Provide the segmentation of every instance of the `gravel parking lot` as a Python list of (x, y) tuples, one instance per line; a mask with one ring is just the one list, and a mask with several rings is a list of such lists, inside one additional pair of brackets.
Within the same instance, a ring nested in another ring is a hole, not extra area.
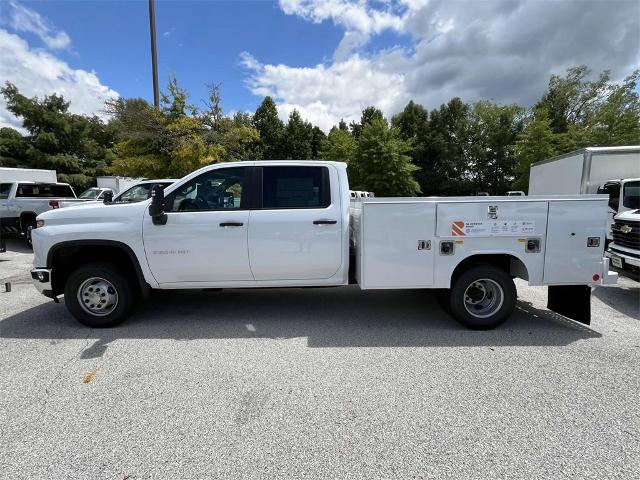
[(281, 478), (450, 478), (631, 479), (640, 476), (640, 293), (638, 284), (622, 277), (619, 286), (594, 290), (592, 326), (585, 327), (545, 310), (546, 290), (518, 283), (519, 307), (511, 320), (496, 331), (478, 332), (462, 329), (442, 312), (429, 291), (362, 292), (357, 288), (195, 292), (157, 292), (125, 325), (109, 330), (88, 329), (73, 320), (64, 307), (39, 295), (27, 279), (32, 255), (10, 240), (7, 254), (0, 254), (0, 279), (13, 281), (12, 293), (0, 293), (0, 418), (0, 470), (6, 479)]

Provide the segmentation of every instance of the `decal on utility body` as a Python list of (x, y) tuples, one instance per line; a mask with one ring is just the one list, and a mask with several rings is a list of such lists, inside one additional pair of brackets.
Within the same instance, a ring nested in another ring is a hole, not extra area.
[(452, 236), (491, 236), (531, 234), (535, 232), (535, 221), (517, 221), (513, 220), (509, 221), (504, 221), (493, 220), (489, 221), (453, 221), (451, 227)]
[(465, 234), (464, 230), (465, 224), (465, 222), (461, 221), (454, 221), (452, 224), (452, 235), (455, 236), (464, 236)]

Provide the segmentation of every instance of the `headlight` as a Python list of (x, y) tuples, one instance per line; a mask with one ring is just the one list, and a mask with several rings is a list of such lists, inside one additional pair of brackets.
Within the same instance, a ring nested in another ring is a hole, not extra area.
[(45, 221), (43, 220), (37, 220), (36, 223), (36, 228), (39, 228), (44, 227), (45, 223)]

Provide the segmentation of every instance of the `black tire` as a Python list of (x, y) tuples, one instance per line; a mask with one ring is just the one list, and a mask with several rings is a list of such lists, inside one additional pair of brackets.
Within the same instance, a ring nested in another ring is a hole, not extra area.
[(449, 301), (450, 313), (459, 323), (468, 328), (476, 330), (489, 330), (498, 326), (508, 319), (515, 307), (517, 294), (514, 282), (507, 272), (491, 265), (477, 265), (459, 275), (454, 281), (450, 292)]
[(435, 294), (436, 298), (439, 305), (445, 312), (449, 314), (451, 313), (450, 308), (450, 289), (436, 289)]
[[(110, 264), (96, 263), (80, 267), (70, 274), (65, 285), (64, 294), (65, 304), (69, 312), (81, 323), (92, 328), (101, 328), (112, 327), (119, 324), (128, 318), (135, 303), (135, 295), (130, 282), (117, 268)], [(87, 281), (91, 288), (91, 279), (100, 279), (105, 281), (96, 284), (101, 286), (110, 284), (117, 297), (110, 291), (109, 296), (117, 299), (109, 314), (97, 313), (92, 314), (89, 310), (89, 305), (86, 309), (79, 300), (79, 290)]]
[(26, 220), (22, 225), (22, 228), (26, 244), (27, 247), (31, 249), (33, 248), (32, 242), (32, 238), (31, 233), (34, 228), (36, 228), (36, 222), (35, 218)]

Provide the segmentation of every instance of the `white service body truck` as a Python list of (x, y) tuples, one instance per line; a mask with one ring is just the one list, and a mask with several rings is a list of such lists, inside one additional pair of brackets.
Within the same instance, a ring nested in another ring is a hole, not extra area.
[(258, 161), (217, 164), (195, 171), (164, 190), (156, 188), (151, 199), (137, 203), (96, 206), (91, 204), (41, 214), (34, 235), (34, 268), (31, 273), (36, 288), (53, 299), (64, 293), (67, 309), (84, 324), (95, 327), (113, 326), (127, 317), (137, 296), (145, 296), (152, 289), (177, 289), (341, 286), (357, 282), (362, 289), (438, 289), (440, 302), (462, 325), (477, 329), (494, 328), (512, 313), (517, 298), (513, 277), (524, 278), (531, 285), (549, 285), (549, 308), (585, 324), (590, 322), (589, 298), (591, 286), (615, 283), (617, 274), (610, 273), (603, 249), (608, 198), (602, 195), (519, 197), (391, 198), (362, 198), (351, 202), (345, 163), (323, 161)]

